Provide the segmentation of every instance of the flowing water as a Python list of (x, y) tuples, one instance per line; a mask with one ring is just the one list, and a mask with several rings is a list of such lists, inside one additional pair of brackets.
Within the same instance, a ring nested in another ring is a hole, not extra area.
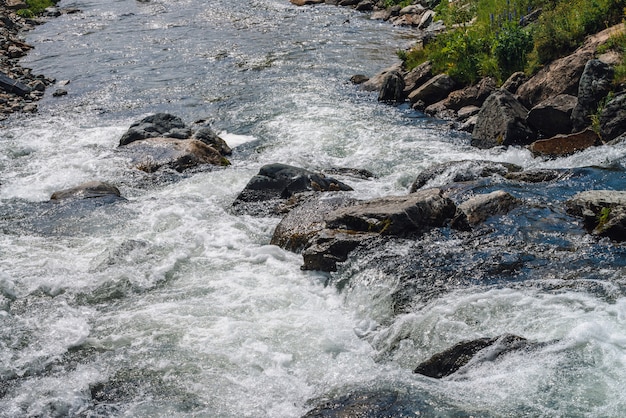
[[(315, 406), (316, 400), (357, 390), (394, 390), (409, 411), (422, 411), (422, 416), (623, 416), (626, 412), (626, 252), (624, 246), (585, 235), (579, 222), (564, 214), (563, 200), (584, 189), (625, 189), (626, 146), (606, 147), (551, 161), (536, 159), (523, 149), (481, 151), (469, 147), (467, 137), (404, 107), (386, 106), (346, 81), (355, 73), (371, 74), (393, 63), (395, 51), (411, 44), (412, 32), (372, 20), (347, 8), (325, 6), (297, 8), (285, 0), (194, 0), (110, 1), (62, 1), (59, 6), (80, 8), (82, 13), (61, 16), (25, 35), (35, 48), (22, 64), (57, 80), (70, 80), (67, 97), (53, 98), (51, 87), (34, 116), (13, 116), (0, 130), (0, 416), (116, 416), (299, 417)], [(486, 182), (484, 191), (504, 188), (528, 204), (486, 225), (480, 244), (437, 230), (422, 240), (361, 249), (333, 275), (301, 271), (302, 257), (267, 244), (279, 219), (236, 216), (228, 210), (234, 198), (263, 164), (280, 162), (316, 170), (332, 167), (361, 167), (378, 175), (374, 180), (347, 179), (359, 199), (406, 193), (416, 175), (433, 163), (466, 159), (485, 159), (515, 163), (527, 168), (571, 168), (565, 180), (531, 187), (505, 181)], [(170, 112), (190, 122), (205, 118), (235, 148), (231, 167), (163, 177), (137, 172), (115, 146), (132, 121), (155, 112)], [(436, 380), (411, 373), (419, 362), (459, 341), (509, 332), (549, 345), (530, 353), (516, 353), (472, 367), (459, 376)], [(50, 213), (44, 203), (52, 192), (93, 180), (103, 180), (118, 185), (126, 201), (76, 212)], [(392, 295), (403, 293), (409, 301), (399, 310)]]

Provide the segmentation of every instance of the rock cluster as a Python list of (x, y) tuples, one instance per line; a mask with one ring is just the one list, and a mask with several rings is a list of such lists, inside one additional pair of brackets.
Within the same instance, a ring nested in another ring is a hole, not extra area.
[(32, 29), (36, 25), (44, 22), (46, 17), (53, 17), (65, 13), (76, 13), (77, 9), (69, 9), (61, 10), (54, 8), (47, 10), (43, 17), (35, 19), (25, 19), (16, 14), (17, 9), (28, 7), (24, 2), (0, 2), (0, 65), (0, 120), (4, 119), (10, 114), (16, 112), (32, 113), (37, 111), (37, 101), (43, 97), (45, 89), (56, 81), (41, 75), (32, 74), (31, 70), (20, 65), (18, 60), (34, 47), (25, 43), (20, 37), (20, 33)]
[[(481, 148), (512, 145), (527, 146), (537, 155), (554, 157), (566, 155), (613, 140), (626, 132), (626, 92), (622, 86), (613, 91), (612, 81), (614, 60), (598, 54), (598, 47), (606, 43), (611, 35), (625, 30), (623, 23), (589, 37), (582, 46), (568, 56), (555, 60), (529, 79), (522, 73), (513, 74), (499, 89), (493, 79), (486, 78), (471, 86), (460, 86), (446, 74), (433, 75), (431, 65), (427, 62), (408, 72), (399, 64), (385, 69), (370, 79), (362, 75), (353, 76), (352, 80), (366, 90), (378, 91), (378, 101), (392, 104), (410, 102), (413, 107), (429, 115), (454, 121), (457, 128), (472, 133), (472, 145)], [(353, 7), (357, 10), (371, 12), (371, 18), (385, 20), (394, 24), (413, 27), (421, 43), (427, 42), (438, 33), (446, 29), (442, 22), (434, 20), (435, 14), (432, 9), (439, 1), (421, 0), (403, 8), (399, 6), (385, 7), (384, 1), (358, 0), (290, 0), (295, 5), (328, 4)], [(595, 138), (586, 131), (592, 126), (592, 116), (598, 120), (594, 126)], [(532, 12), (526, 19), (528, 23), (534, 19)]]

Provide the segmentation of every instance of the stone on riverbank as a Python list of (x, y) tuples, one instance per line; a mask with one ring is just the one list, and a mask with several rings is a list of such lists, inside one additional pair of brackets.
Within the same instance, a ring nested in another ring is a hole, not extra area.
[(135, 141), (158, 137), (169, 137), (173, 138), (186, 139), (192, 135), (191, 131), (186, 125), (181, 118), (167, 113), (157, 113), (146, 117), (133, 123), (128, 130), (120, 139), (119, 144), (121, 146), (127, 145)]
[(596, 112), (599, 104), (611, 91), (614, 72), (613, 68), (605, 63), (597, 59), (592, 59), (587, 62), (585, 66), (579, 82), (578, 95), (577, 103), (571, 115), (572, 124), (575, 131), (580, 131), (591, 125), (591, 120), (590, 116)]
[(479, 113), (476, 125), (472, 134), (471, 144), (476, 147), (481, 148), (490, 148), (502, 145), (506, 146), (511, 145), (528, 145), (535, 139), (536, 135), (526, 122), (528, 111), (511, 93), (506, 90), (498, 90), (491, 95), (485, 102)]
[(555, 97), (546, 99), (529, 110), (527, 118), (527, 123), (545, 137), (552, 137), (559, 134), (569, 134), (572, 130), (572, 111), (577, 105), (578, 101), (576, 97), (570, 95), (562, 94)]
[(616, 241), (626, 241), (626, 191), (599, 190), (580, 192), (566, 202), (567, 211), (571, 214), (582, 218), (585, 229), (592, 234), (603, 237), (607, 237)]
[(257, 175), (252, 178), (234, 201), (232, 206), (235, 213), (262, 216), (277, 215), (284, 211), (280, 208), (291, 198), (298, 194), (309, 192), (352, 191), (351, 187), (333, 178), (301, 168), (278, 163), (262, 166)]
[(477, 195), (460, 204), (458, 207), (466, 216), (467, 220), (470, 224), (477, 224), (486, 220), (491, 216), (505, 214), (514, 208), (520, 205), (521, 201), (505, 191), (498, 190), (490, 193)]
[(427, 106), (444, 99), (454, 90), (456, 84), (452, 78), (446, 74), (440, 74), (427, 81), (422, 85), (411, 92), (408, 97), (411, 103), (422, 102)]
[(604, 141), (610, 141), (618, 137), (626, 132), (626, 92), (622, 92), (605, 104), (600, 117), (601, 136)]
[(400, 103), (404, 101), (404, 93), (405, 83), (403, 78), (401, 74), (397, 71), (392, 71), (387, 73), (384, 79), (383, 83), (379, 92), (378, 101), (389, 103)]

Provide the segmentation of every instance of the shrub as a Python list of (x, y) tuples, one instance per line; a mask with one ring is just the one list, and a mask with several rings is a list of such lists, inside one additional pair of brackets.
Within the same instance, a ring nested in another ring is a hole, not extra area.
[(30, 18), (42, 13), (46, 8), (53, 6), (61, 0), (24, 0), (28, 7), (29, 8), (18, 10), (17, 14), (23, 17)]
[(516, 23), (511, 22), (507, 24), (495, 35), (495, 39), (493, 45), (493, 54), (499, 67), (502, 78), (506, 78), (515, 72), (524, 70), (527, 62), (527, 54), (533, 49), (533, 40), (530, 32), (521, 27)]

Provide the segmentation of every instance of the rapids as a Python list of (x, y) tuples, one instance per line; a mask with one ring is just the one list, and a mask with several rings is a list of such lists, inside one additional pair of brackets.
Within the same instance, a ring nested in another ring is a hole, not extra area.
[[(626, 145), (598, 148), (557, 160), (534, 159), (526, 149), (480, 150), (470, 148), (467, 136), (407, 108), (386, 106), (346, 81), (355, 73), (371, 74), (396, 62), (395, 51), (410, 45), (413, 34), (340, 6), (295, 7), (286, 0), (178, 0), (124, 1), (61, 0), (60, 7), (78, 7), (82, 13), (61, 16), (24, 35), (35, 48), (21, 63), (56, 80), (69, 80), (67, 97), (53, 98), (51, 86), (35, 115), (13, 115), (0, 130), (0, 417), (40, 416), (300, 417), (316, 405), (316, 400), (357, 390), (396, 390), (408, 411), (422, 410), (424, 416), (624, 416), (626, 407), (626, 251), (623, 245), (586, 236), (580, 224), (566, 215), (560, 203), (578, 191), (597, 188), (623, 189), (626, 184)], [(236, 216), (228, 210), (233, 200), (262, 164), (279, 162), (316, 170), (332, 167), (352, 167), (370, 170), (378, 176), (370, 181), (346, 178), (358, 199), (405, 193), (421, 170), (435, 163), (465, 159), (506, 161), (528, 168), (572, 168), (570, 176), (559, 184), (528, 186), (494, 180), (483, 185), (486, 192), (500, 187), (531, 204), (532, 210), (518, 210), (485, 226), (484, 245), (477, 249), (443, 232), (430, 233), (421, 241), (359, 250), (335, 273), (302, 272), (300, 256), (267, 244), (279, 219)], [(170, 112), (189, 122), (205, 118), (235, 150), (229, 168), (156, 176), (134, 171), (115, 146), (132, 121), (154, 112)], [(531, 355), (515, 353), (440, 381), (411, 373), (420, 361), (462, 340), (509, 333), (549, 344)], [(116, 183), (127, 201), (75, 214), (35, 216), (52, 193), (93, 179)], [(398, 309), (392, 295), (407, 293), (410, 302)]]

